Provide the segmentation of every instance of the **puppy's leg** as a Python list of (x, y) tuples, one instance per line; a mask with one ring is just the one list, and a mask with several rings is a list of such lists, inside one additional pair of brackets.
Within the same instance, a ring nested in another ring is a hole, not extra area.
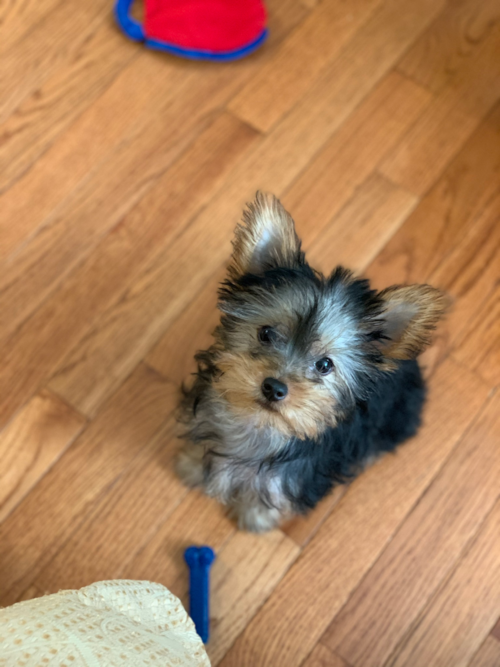
[(197, 487), (202, 485), (204, 480), (204, 468), (203, 464), (204, 450), (202, 446), (187, 442), (177, 456), (176, 467), (176, 471), (179, 476), (186, 485), (192, 488)]

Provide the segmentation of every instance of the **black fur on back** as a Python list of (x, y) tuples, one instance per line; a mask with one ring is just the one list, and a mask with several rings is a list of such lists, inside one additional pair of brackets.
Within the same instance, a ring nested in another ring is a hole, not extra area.
[(391, 373), (384, 373), (367, 401), (359, 401), (349, 418), (339, 423), (337, 427), (328, 429), (316, 440), (291, 440), (288, 446), (278, 455), (263, 462), (262, 466), (277, 472), (283, 483), (284, 491), (296, 511), (302, 513), (313, 507), (337, 484), (347, 482), (359, 472), (367, 458), (394, 450), (396, 446), (415, 434), (421, 422), (421, 413), (425, 397), (425, 387), (418, 364), (415, 360), (400, 362), (397, 370)]

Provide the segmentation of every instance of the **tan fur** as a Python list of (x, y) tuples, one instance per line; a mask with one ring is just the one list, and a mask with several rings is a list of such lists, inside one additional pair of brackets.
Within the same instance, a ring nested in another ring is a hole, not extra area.
[(300, 242), (296, 234), (293, 220), (276, 197), (272, 195), (257, 192), (255, 201), (249, 205), (243, 215), (243, 223), (237, 226), (233, 243), (233, 253), (228, 272), (233, 279), (248, 272), (254, 272), (260, 259), (261, 246), (265, 245), (267, 250), (276, 263), (283, 266), (292, 264), (300, 249)]
[[(251, 415), (257, 428), (272, 427), (287, 437), (313, 438), (318, 436), (326, 427), (335, 425), (335, 407), (330, 392), (323, 386), (307, 380), (281, 374), (273, 364), (253, 359), (248, 355), (223, 352), (217, 362), (221, 375), (214, 385), (214, 390), (222, 397), (243, 417)], [(261, 386), (264, 379), (271, 376), (279, 378), (287, 384), (289, 393), (283, 401), (264, 407), (262, 399)]]
[(443, 316), (448, 304), (447, 297), (439, 290), (428, 285), (410, 285), (406, 286), (395, 286), (387, 288), (380, 293), (387, 305), (384, 317), (387, 321), (390, 340), (381, 342), (384, 355), (387, 359), (395, 359), (400, 360), (416, 358), (431, 341), (431, 335), (439, 320)]

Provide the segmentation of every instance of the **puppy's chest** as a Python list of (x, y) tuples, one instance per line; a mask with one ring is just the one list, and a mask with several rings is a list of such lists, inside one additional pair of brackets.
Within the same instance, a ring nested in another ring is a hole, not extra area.
[(201, 407), (194, 418), (195, 423), (200, 424), (202, 429), (210, 433), (210, 448), (224, 457), (229, 457), (241, 460), (250, 460), (256, 463), (275, 455), (284, 449), (288, 443), (288, 439), (279, 432), (271, 428), (259, 428), (251, 418), (242, 419), (223, 404), (215, 400), (207, 400)]
[(289, 441), (280, 434), (270, 429), (256, 428), (252, 422), (235, 419), (234, 415), (217, 404), (213, 405), (207, 403), (197, 417), (204, 422), (211, 421), (213, 436), (205, 445), (207, 450), (205, 461), (205, 488), (209, 494), (227, 502), (233, 498), (255, 494), (270, 496), (275, 504), (281, 504), (282, 489), (278, 469), (272, 470), (264, 462), (284, 449)]

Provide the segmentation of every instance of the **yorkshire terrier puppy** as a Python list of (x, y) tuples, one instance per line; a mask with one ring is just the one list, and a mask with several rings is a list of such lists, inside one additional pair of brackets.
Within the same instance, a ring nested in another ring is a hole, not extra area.
[(370, 289), (369, 282), (338, 266), (327, 278), (307, 264), (292, 219), (276, 198), (258, 193), (236, 230), (228, 276), (220, 289), (218, 306), (222, 314), (212, 347), (195, 355), (199, 367), (192, 387), (186, 390), (182, 408), (186, 442), (178, 458), (178, 472), (188, 485), (197, 486), (235, 511), (241, 528), (257, 532), (271, 529), (285, 519), (314, 507), (335, 485), (353, 478), (369, 461), (414, 435), (419, 427), (425, 389), (416, 358), (430, 342), (430, 336), (445, 308), (444, 294), (428, 285), (392, 286), (380, 292)]

